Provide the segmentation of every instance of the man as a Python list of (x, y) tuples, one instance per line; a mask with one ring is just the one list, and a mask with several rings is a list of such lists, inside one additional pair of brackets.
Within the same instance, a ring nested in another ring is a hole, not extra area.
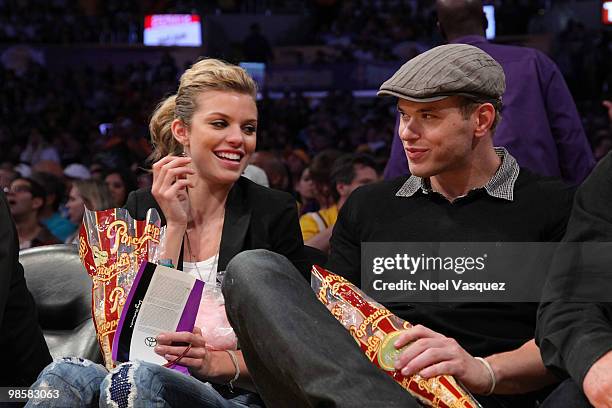
[[(333, 200), (332, 205), (319, 211), (304, 214), (300, 219), (300, 225), (304, 241), (308, 245), (319, 249), (324, 252), (329, 252), (329, 242), (338, 213), (352, 192), (360, 186), (372, 183), (378, 180), (375, 161), (369, 156), (362, 154), (347, 154), (336, 159), (331, 166), (327, 180), (319, 180), (315, 188), (319, 189), (322, 182), (329, 185), (328, 189)], [(316, 160), (313, 160), (313, 173), (316, 174)]]
[(4, 193), (0, 191), (0, 347), (4, 353), (4, 365), (0, 373), (0, 387), (26, 387), (31, 385), (45, 366), (51, 362), (51, 357), (39, 326), (34, 302), (30, 293), (27, 288), (22, 267), (18, 259), (18, 247), (17, 236), (14, 224), (10, 216), (8, 205)]
[(30, 178), (25, 178), (21, 177), (14, 180), (6, 191), (11, 214), (14, 218), (17, 229), (19, 241), (19, 249), (24, 249), (37, 246), (56, 244), (61, 243), (39, 220), (39, 214), (44, 205), (46, 193), (42, 186)]
[[(595, 245), (603, 243), (607, 244), (591, 257), (573, 256), (569, 268), (554, 268), (548, 278), (552, 289), (541, 305), (538, 316), (538, 327), (536, 337), (541, 349), (543, 360), (548, 367), (561, 375), (569, 378), (549, 397), (544, 407), (553, 408), (562, 405), (568, 408), (578, 408), (590, 406), (586, 399), (595, 407), (612, 407), (612, 307), (610, 302), (612, 289), (609, 256), (603, 253), (612, 241), (612, 211), (610, 205), (612, 198), (612, 153), (608, 153), (600, 162), (591, 175), (578, 190), (565, 237), (562, 241), (571, 243), (584, 242)], [(568, 295), (566, 281), (572, 289)], [(594, 267), (593, 261), (601, 263)]]
[(63, 243), (75, 232), (77, 226), (72, 223), (61, 215), (60, 210), (60, 205), (64, 200), (66, 193), (64, 182), (60, 178), (53, 174), (44, 172), (36, 172), (30, 177), (45, 189), (45, 199), (44, 204), (39, 213), (39, 221), (56, 237)]
[[(341, 211), (332, 236), (328, 269), (360, 284), (361, 243), (366, 242), (491, 242), (554, 241), (562, 238), (571, 204), (572, 190), (558, 181), (538, 176), (519, 167), (513, 157), (504, 149), (493, 147), (492, 134), (497, 122), (504, 86), (504, 75), (501, 66), (487, 54), (472, 45), (454, 44), (435, 48), (411, 60), (380, 87), (379, 95), (396, 95), (401, 118), (400, 135), (413, 176), (361, 187), (350, 196)], [(238, 336), (250, 371), (264, 400), (272, 406), (290, 406), (287, 401), (300, 401), (293, 406), (309, 406), (324, 400), (330, 406), (411, 406), (391, 381), (367, 371), (365, 356), (358, 360), (355, 343), (316, 300), (285, 259), (269, 252), (248, 252), (238, 256), (228, 265), (224, 288), (228, 316)], [(474, 393), (485, 407), (533, 407), (540, 395), (529, 393), (554, 382), (555, 378), (546, 371), (533, 339), (537, 304), (507, 303), (474, 303), (442, 304), (398, 302), (383, 304), (401, 318), (419, 326), (407, 330), (394, 345), (399, 348), (412, 342), (401, 354), (394, 367), (405, 374), (420, 374), (426, 377), (442, 374), (452, 374)]]
[[(473, 45), (485, 51), (501, 64), (506, 76), (506, 91), (503, 97), (503, 119), (496, 130), (494, 140), (495, 146), (504, 146), (517, 160), (520, 166), (541, 175), (560, 177), (572, 184), (580, 184), (595, 165), (594, 157), (584, 131), (572, 97), (558, 68), (547, 56), (534, 49), (489, 43), (485, 38), (486, 18), (483, 13), (481, 0), (437, 0), (438, 26), (444, 38), (451, 43), (461, 43)], [(394, 138), (390, 159), (384, 173), (385, 179), (390, 179), (407, 173), (406, 159), (400, 141)]]

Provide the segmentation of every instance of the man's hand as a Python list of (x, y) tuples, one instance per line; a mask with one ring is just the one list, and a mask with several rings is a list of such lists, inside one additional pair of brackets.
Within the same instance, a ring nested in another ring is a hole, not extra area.
[(462, 348), (454, 339), (446, 337), (421, 325), (417, 325), (403, 332), (394, 344), (397, 349), (407, 346), (402, 352), (396, 362), (395, 368), (405, 375), (419, 374), (426, 379), (440, 375), (453, 375), (459, 380), (472, 392), (476, 394), (483, 394), (488, 392), (492, 384), (491, 376), (484, 364), (477, 360)]
[(610, 351), (593, 364), (587, 373), (583, 381), (583, 391), (592, 405), (597, 408), (612, 408), (612, 377), (610, 373), (612, 373), (612, 351)]

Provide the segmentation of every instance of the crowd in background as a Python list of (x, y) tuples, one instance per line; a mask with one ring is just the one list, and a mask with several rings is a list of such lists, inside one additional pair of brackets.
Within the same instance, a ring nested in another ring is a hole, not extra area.
[[(186, 67), (177, 64), (169, 53), (158, 60), (117, 67), (110, 64), (100, 67), (77, 66), (55, 73), (33, 60), (25, 70), (18, 72), (0, 65), (0, 185), (10, 191), (13, 178), (27, 176), (30, 190), (37, 191), (36, 179), (41, 172), (54, 174), (64, 187), (56, 190), (51, 212), (77, 223), (79, 216), (69, 216), (67, 202), (75, 179), (98, 179), (112, 191), (114, 184), (127, 191), (150, 185), (147, 158), (151, 152), (147, 126), (149, 117), (158, 101), (175, 90), (177, 79)], [(256, 164), (266, 171), (271, 186), (301, 195), (300, 180), (314, 156), (330, 148), (345, 152), (367, 153), (373, 157), (379, 172), (388, 158), (395, 125), (395, 107), (391, 98), (355, 98), (350, 92), (332, 91), (323, 97), (307, 97), (298, 92), (287, 91), (280, 97), (271, 98), (264, 89), (259, 102), (258, 151), (267, 152)], [(0, 43), (38, 42), (57, 43), (128, 43), (142, 41), (142, 15), (146, 12), (240, 12), (245, 5), (254, 9), (283, 10), (300, 7), (297, 2), (253, 1), (240, 6), (235, 2), (204, 2), (195, 6), (194, 2), (124, 2), (118, 1), (92, 2), (21, 0), (0, 0)], [(390, 0), (386, 1), (361, 0), (352, 2), (314, 1), (306, 5), (311, 24), (307, 36), (312, 44), (324, 44), (337, 52), (318, 55), (318, 64), (363, 60), (403, 61), (443, 41), (436, 29), (433, 1)], [(602, 100), (610, 98), (612, 52), (609, 31), (589, 29), (567, 17), (565, 26), (557, 27), (537, 13), (539, 2), (503, 1), (497, 9), (498, 35), (508, 35), (547, 32), (555, 35), (551, 57), (557, 62), (575, 98), (588, 137), (596, 157), (601, 158), (612, 146), (610, 126)], [(64, 232), (57, 235), (59, 241), (71, 240)], [(124, 195), (112, 201), (118, 206), (126, 199)], [(41, 184), (49, 192), (54, 183)], [(286, 181), (276, 184), (277, 177)]]

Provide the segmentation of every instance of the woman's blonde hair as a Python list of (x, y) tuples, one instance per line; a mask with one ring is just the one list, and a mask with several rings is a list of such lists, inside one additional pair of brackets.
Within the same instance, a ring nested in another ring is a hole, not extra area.
[(179, 118), (187, 127), (191, 127), (191, 120), (197, 108), (196, 98), (199, 94), (206, 91), (222, 91), (235, 92), (250, 95), (255, 101), (257, 92), (257, 87), (254, 81), (243, 68), (217, 59), (209, 58), (197, 62), (184, 72), (180, 79), (179, 87), (176, 94), (168, 97), (160, 102), (152, 115), (149, 126), (154, 151), (149, 158), (151, 162), (155, 162), (167, 155), (178, 155), (182, 153), (184, 147), (173, 137), (171, 126), (174, 119)]
[(111, 194), (106, 184), (102, 181), (94, 179), (87, 180), (75, 180), (72, 185), (77, 189), (83, 200), (86, 208), (93, 211), (105, 210), (114, 207)]

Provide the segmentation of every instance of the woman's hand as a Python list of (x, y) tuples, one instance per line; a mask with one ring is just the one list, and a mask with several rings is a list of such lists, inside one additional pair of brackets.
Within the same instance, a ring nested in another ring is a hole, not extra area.
[(152, 194), (159, 205), (166, 219), (168, 226), (177, 226), (186, 227), (189, 220), (189, 198), (187, 192), (188, 187), (194, 187), (193, 182), (187, 177), (196, 173), (189, 165), (191, 162), (191, 157), (166, 156), (157, 162), (152, 166), (153, 172)]
[(172, 345), (178, 343), (191, 344), (191, 348), (185, 354), (177, 363), (188, 368), (195, 377), (203, 379), (207, 379), (215, 375), (211, 371), (213, 353), (205, 348), (206, 344), (199, 328), (195, 327), (191, 333), (187, 332), (172, 332), (162, 333), (157, 336), (158, 345), (154, 349), (155, 353), (163, 357), (169, 361), (173, 361), (183, 354), (187, 346), (182, 346)]
[(489, 391), (492, 380), (488, 371), (484, 364), (477, 360), (466, 351), (454, 340), (421, 325), (418, 325), (404, 331), (393, 344), (398, 349), (408, 345), (402, 352), (396, 362), (395, 368), (405, 376), (419, 374), (426, 379), (440, 375), (453, 375), (459, 380), (473, 393), (482, 394)]

